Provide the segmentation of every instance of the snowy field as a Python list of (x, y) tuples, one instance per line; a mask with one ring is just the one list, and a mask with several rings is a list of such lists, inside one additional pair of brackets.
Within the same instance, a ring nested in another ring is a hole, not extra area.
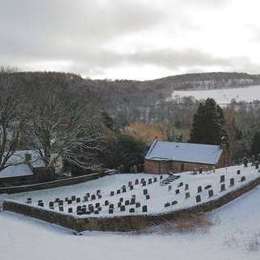
[(260, 176), (259, 171), (253, 166), (245, 167), (241, 165), (221, 169), (217, 169), (215, 173), (211, 172), (206, 172), (194, 175), (193, 173), (189, 172), (177, 174), (178, 178), (168, 175), (134, 174), (119, 174), (105, 177), (85, 183), (52, 189), (10, 195), (9, 199), (33, 206), (59, 212), (63, 214), (70, 214), (79, 217), (93, 216), (98, 217), (107, 217), (131, 215), (142, 215), (146, 214), (155, 215), (174, 211), (187, 208), (213, 200), (239, 188)]
[(145, 234), (119, 233), (86, 232), (81, 236), (72, 235), (71, 231), (40, 221), (18, 215), (7, 213), (0, 213), (0, 260), (69, 260), (73, 259), (110, 260), (126, 260), (141, 259), (156, 260), (161, 259), (165, 260), (169, 259), (198, 260), (210, 259), (211, 260), (260, 260), (260, 205), (259, 201), (260, 195), (260, 186), (256, 189), (223, 207), (207, 215), (205, 215), (211, 224), (203, 228), (199, 227), (193, 230), (184, 231), (180, 232), (170, 227), (174, 224), (161, 225)]
[(178, 91), (174, 91), (172, 94), (172, 98), (179, 98), (183, 97), (192, 96), (196, 99), (200, 100), (203, 99), (211, 98), (215, 99), (217, 103), (222, 104), (230, 104), (233, 99), (237, 101), (238, 102), (240, 101), (251, 102), (255, 100), (260, 100), (260, 86), (248, 86), (250, 87), (236, 88), (223, 89), (207, 90), (196, 90)]

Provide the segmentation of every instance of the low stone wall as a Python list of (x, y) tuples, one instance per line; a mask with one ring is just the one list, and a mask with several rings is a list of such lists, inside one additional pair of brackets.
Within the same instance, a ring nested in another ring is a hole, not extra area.
[(126, 216), (118, 217), (96, 217), (80, 218), (51, 211), (29, 206), (29, 205), (20, 204), (14, 201), (6, 200), (3, 204), (3, 209), (28, 216), (40, 219), (48, 222), (53, 223), (78, 231), (78, 232), (86, 230), (107, 231), (127, 231), (140, 230), (155, 224), (159, 224), (167, 220), (174, 220), (200, 213), (207, 212), (220, 207), (237, 198), (243, 194), (251, 190), (260, 184), (260, 178), (258, 178), (238, 190), (231, 192), (216, 200), (210, 201), (200, 205), (190, 208), (159, 215)]
[(104, 174), (96, 173), (92, 173), (94, 174), (82, 175), (84, 176), (70, 177), (56, 180), (34, 184), (23, 185), (6, 187), (1, 187), (0, 190), (0, 194), (6, 193), (8, 194), (15, 193), (32, 191), (44, 189), (55, 188), (61, 186), (66, 186), (76, 184), (95, 179), (105, 176)]

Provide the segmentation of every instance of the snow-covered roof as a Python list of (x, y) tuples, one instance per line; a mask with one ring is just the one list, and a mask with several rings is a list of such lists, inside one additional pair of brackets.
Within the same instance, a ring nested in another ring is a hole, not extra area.
[(149, 150), (146, 155), (145, 159), (150, 160), (161, 160), (159, 161), (166, 160), (184, 162), (198, 163), (205, 164), (209, 164), (213, 165), (217, 163), (223, 151), (219, 145), (208, 145), (202, 144), (184, 143), (170, 142), (155, 140), (152, 144)]
[(21, 151), (16, 151), (10, 158), (8, 161), (9, 164), (18, 164), (16, 165), (12, 165), (8, 167), (1, 171), (0, 172), (0, 179), (3, 178), (17, 177), (28, 176), (33, 175), (33, 173), (29, 166), (27, 164), (23, 163), (25, 160), (26, 154), (30, 154), (31, 156), (31, 165), (35, 168), (40, 167), (44, 167), (44, 164), (39, 155), (37, 151), (29, 150), (19, 150)]
[(28, 165), (24, 164), (19, 164), (21, 165), (11, 166), (10, 166), (6, 168), (0, 172), (0, 179), (6, 178), (17, 177), (29, 176), (33, 175), (33, 173), (31, 169)]

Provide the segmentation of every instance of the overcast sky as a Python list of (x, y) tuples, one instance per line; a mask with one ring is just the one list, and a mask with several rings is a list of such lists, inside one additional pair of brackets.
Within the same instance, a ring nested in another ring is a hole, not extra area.
[(21, 70), (52, 70), (78, 73), (86, 77), (95, 78), (103, 78), (151, 79), (171, 75), (194, 72), (221, 71), (239, 71), (260, 74), (260, 21), (259, 17), (260, 9), (260, 0), (106, 0), (0, 0), (0, 64), (18, 67)]

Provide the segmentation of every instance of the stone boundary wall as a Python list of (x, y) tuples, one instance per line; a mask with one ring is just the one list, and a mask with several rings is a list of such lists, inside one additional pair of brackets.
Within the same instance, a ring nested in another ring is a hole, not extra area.
[(174, 220), (192, 215), (210, 211), (220, 207), (239, 197), (243, 194), (251, 190), (260, 184), (260, 177), (237, 190), (227, 194), (218, 199), (204, 203), (194, 207), (158, 215), (151, 215), (107, 217), (92, 217), (82, 218), (42, 209), (23, 204), (20, 204), (14, 201), (9, 200), (5, 200), (3, 204), (3, 209), (13, 212), (36, 218), (66, 227), (79, 232), (86, 230), (99, 231), (134, 231), (143, 229), (150, 226), (164, 222), (166, 220)]
[(66, 178), (52, 181), (45, 182), (34, 184), (21, 185), (17, 186), (3, 187), (0, 188), (0, 194), (7, 193), (7, 194), (25, 192), (39, 190), (44, 189), (55, 188), (61, 186), (66, 186), (76, 184), (106, 176), (105, 174), (95, 173), (92, 174), (84, 175), (83, 176), (71, 177)]

